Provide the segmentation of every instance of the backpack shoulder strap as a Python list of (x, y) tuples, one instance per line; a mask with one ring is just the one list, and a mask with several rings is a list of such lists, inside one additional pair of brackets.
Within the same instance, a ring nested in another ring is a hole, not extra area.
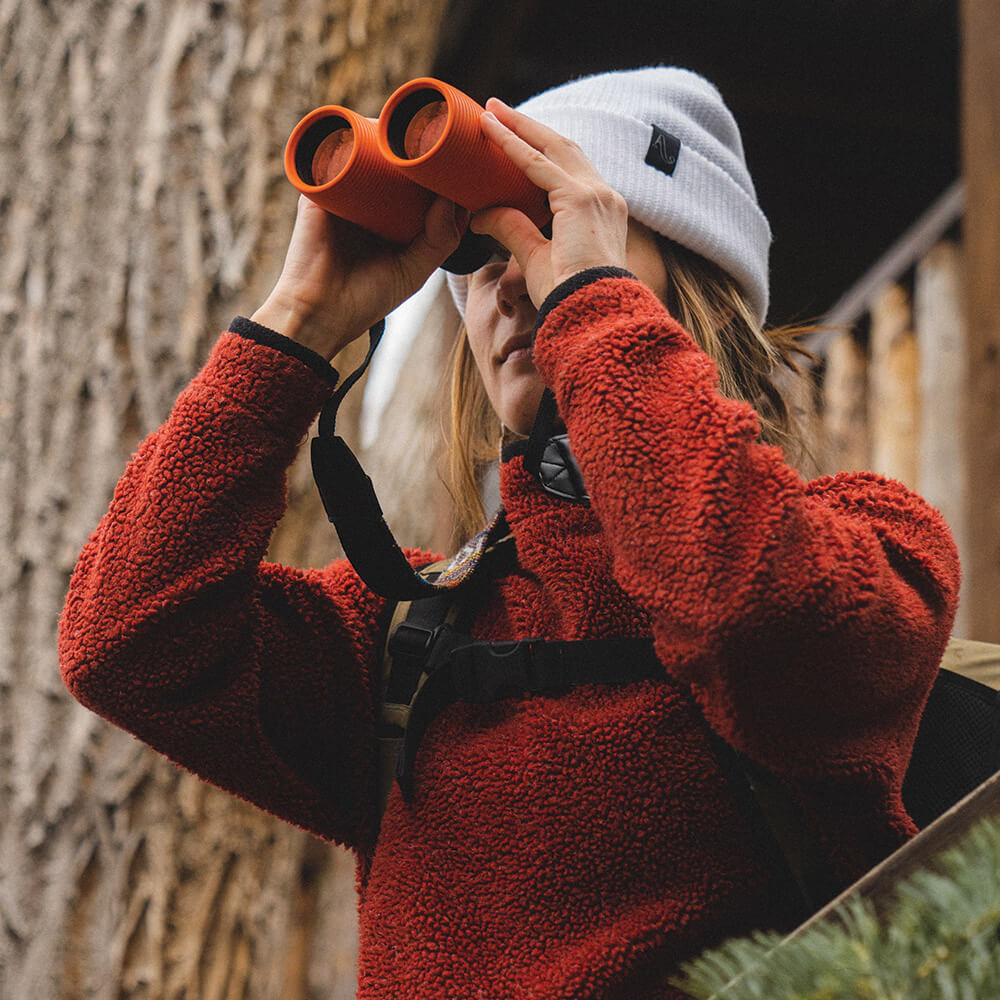
[[(459, 586), (431, 588), (430, 595), (397, 602), (392, 613), (383, 646), (376, 705), (377, 777), (377, 805), (379, 818), (384, 813), (396, 774), (413, 703), (426, 678), (432, 654), (440, 658), (442, 641), (455, 635), (459, 627), (466, 628), (475, 603), (474, 598), (483, 582), (508, 572), (516, 557), (515, 543), (502, 510), (481, 537), (482, 545), (473, 558), (474, 572), (458, 571), (463, 580)], [(455, 572), (456, 561), (462, 563), (464, 548), (457, 558), (442, 560), (421, 568), (417, 573), (427, 584)]]
[(962, 663), (951, 643), (923, 711), (902, 789), (903, 804), (921, 830), (994, 775), (1000, 767), (1000, 690), (978, 679), (1000, 666), (1000, 648), (983, 643), (971, 643), (976, 647), (986, 647), (986, 657)]
[[(444, 624), (454, 622), (460, 608), (453, 592), (443, 591), (430, 597), (398, 602), (395, 606), (383, 644), (376, 710), (377, 772), (377, 804), (379, 817), (384, 813), (396, 771), (396, 765), (402, 746), (412, 700), (419, 686), (434, 638)], [(449, 566), (450, 560), (442, 560), (421, 568), (420, 575), (432, 580)]]

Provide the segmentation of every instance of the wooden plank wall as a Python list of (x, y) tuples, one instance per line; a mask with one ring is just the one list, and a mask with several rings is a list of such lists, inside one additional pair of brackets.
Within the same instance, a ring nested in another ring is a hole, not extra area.
[[(967, 458), (964, 406), (967, 382), (968, 332), (964, 321), (962, 251), (960, 236), (935, 234), (934, 240), (919, 224), (895, 251), (903, 267), (890, 279), (885, 276), (866, 287), (864, 308), (853, 318), (835, 315), (821, 346), (824, 362), (818, 393), (818, 454), (825, 471), (868, 469), (900, 480), (923, 495), (943, 513), (953, 532), (964, 560), (969, 558), (967, 506)], [(970, 615), (964, 593), (955, 634), (984, 639)], [(937, 229), (952, 229), (948, 216), (938, 215)], [(904, 243), (917, 253), (899, 254)], [(953, 210), (961, 203), (952, 198)]]
[[(994, 0), (960, 0), (962, 43), (961, 90), (963, 178), (829, 314), (830, 328), (813, 347), (825, 360), (818, 401), (819, 452), (828, 470), (866, 468), (898, 477), (922, 493), (943, 512), (953, 530), (962, 558), (964, 580), (956, 635), (1000, 643), (1000, 271), (1000, 73), (996, 72), (1000, 40), (1000, 5)], [(961, 241), (952, 238), (957, 218), (961, 217)]]

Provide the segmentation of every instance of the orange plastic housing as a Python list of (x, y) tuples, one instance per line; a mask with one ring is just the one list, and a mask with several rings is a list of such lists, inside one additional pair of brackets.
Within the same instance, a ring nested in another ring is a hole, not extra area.
[(378, 120), (378, 141), (384, 160), (424, 187), (449, 198), (471, 211), (502, 205), (520, 209), (540, 228), (551, 219), (545, 193), (526, 178), (520, 169), (482, 133), (479, 120), (484, 108), (461, 91), (436, 79), (424, 77), (412, 80), (393, 93), (384, 106)]
[(285, 146), (284, 163), (287, 176), (295, 187), (327, 212), (350, 221), (393, 243), (405, 245), (422, 231), (424, 218), (432, 197), (430, 192), (385, 159), (379, 148), (376, 122), (341, 106), (330, 105), (314, 109), (298, 123)]

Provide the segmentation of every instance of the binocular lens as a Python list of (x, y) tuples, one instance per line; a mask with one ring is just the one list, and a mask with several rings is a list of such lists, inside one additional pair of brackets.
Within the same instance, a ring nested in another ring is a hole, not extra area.
[(411, 159), (418, 158), (431, 150), (443, 134), (447, 123), (448, 113), (447, 101), (437, 100), (426, 104), (418, 110), (406, 127), (403, 144), (406, 158)]
[(322, 140), (313, 155), (311, 165), (312, 180), (314, 185), (322, 185), (336, 178), (348, 163), (354, 149), (355, 141), (353, 130), (348, 126), (334, 130)]

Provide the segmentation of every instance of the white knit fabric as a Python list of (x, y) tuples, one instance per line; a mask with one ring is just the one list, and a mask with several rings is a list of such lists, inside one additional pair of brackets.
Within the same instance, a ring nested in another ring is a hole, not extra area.
[[(716, 88), (697, 73), (674, 67), (650, 67), (584, 77), (545, 92), (523, 103), (519, 110), (579, 144), (609, 185), (625, 196), (630, 215), (650, 228), (715, 263), (736, 279), (761, 322), (765, 319), (768, 305), (768, 256), (772, 233), (760, 206), (746, 164), (739, 129)], [(645, 162), (655, 125), (681, 142), (675, 169), (670, 175)], [(466, 277), (447, 275), (458, 309), (464, 313)]]

